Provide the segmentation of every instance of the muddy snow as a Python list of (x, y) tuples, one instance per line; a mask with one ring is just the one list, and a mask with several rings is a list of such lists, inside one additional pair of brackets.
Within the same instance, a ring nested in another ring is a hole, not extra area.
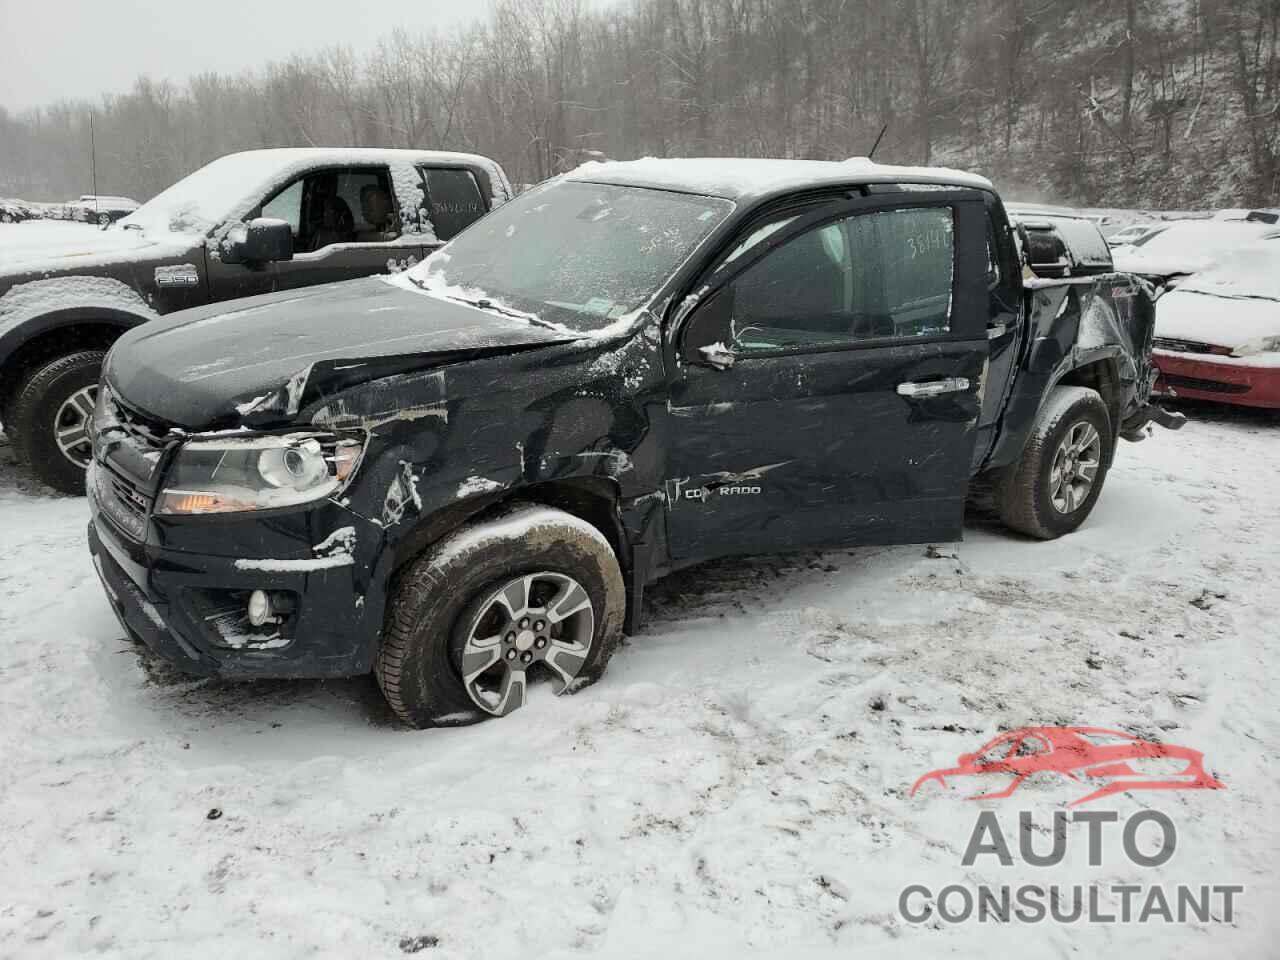
[[(37, 490), (0, 444), (0, 642), (0, 956), (15, 957), (429, 956), (434, 957), (1064, 957), (1275, 957), (1280, 886), (1276, 879), (1280, 652), (1274, 616), (1280, 605), (1280, 418), (1196, 408), (1186, 430), (1122, 448), (1098, 510), (1083, 531), (1047, 545), (1014, 537), (974, 519), (961, 543), (722, 561), (680, 574), (650, 590), (647, 627), (620, 650), (603, 682), (571, 698), (538, 689), (517, 716), (469, 728), (414, 732), (395, 726), (372, 681), (234, 684), (185, 680), (126, 643), (104, 600), (85, 547), (86, 502)], [(1161, 867), (1139, 867), (1124, 856), (1118, 826), (1104, 835), (1101, 865), (1090, 866), (1079, 824), (1059, 865), (1033, 868), (1017, 854), (1017, 811), (1032, 812), (1038, 847), (1048, 847), (1050, 815), (1094, 788), (1063, 777), (1032, 777), (1007, 799), (973, 801), (959, 788), (909, 791), (918, 777), (975, 750), (1002, 730), (1033, 725), (1092, 725), (1196, 749), (1225, 790), (1132, 791), (1087, 805), (1126, 818), (1146, 809), (1162, 811), (1176, 828), (1177, 850)], [(1124, 883), (1162, 887), (1243, 884), (1231, 920), (1119, 923), (907, 922), (897, 904), (904, 887), (1059, 885), (1109, 890)], [(979, 811), (995, 811), (1015, 852), (1010, 866), (989, 855), (961, 865)]]

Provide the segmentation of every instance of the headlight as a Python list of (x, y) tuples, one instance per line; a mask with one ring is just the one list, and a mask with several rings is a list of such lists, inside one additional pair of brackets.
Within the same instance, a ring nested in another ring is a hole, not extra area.
[(208, 438), (189, 441), (178, 452), (156, 506), (157, 515), (195, 515), (264, 510), (298, 505), (331, 496), (345, 486), (353, 475), (363, 451), (363, 443), (352, 438), (310, 433), (278, 436)]
[(1230, 354), (1235, 357), (1246, 357), (1264, 353), (1280, 352), (1280, 336), (1273, 336), (1251, 341), (1236, 348)]

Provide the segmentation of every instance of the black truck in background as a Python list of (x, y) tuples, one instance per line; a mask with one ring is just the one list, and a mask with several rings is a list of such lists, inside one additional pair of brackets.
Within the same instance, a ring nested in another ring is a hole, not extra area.
[(1120, 438), (1139, 440), (1161, 412), (1150, 406), (1153, 303), (1143, 283), (1112, 272), (1026, 280), (1016, 233), (989, 181), (961, 173), (854, 162), (657, 160), (591, 165), (519, 196), (408, 272), (188, 311), (126, 333), (107, 358), (95, 419), (89, 542), (111, 606), (129, 634), (191, 673), (235, 678), (352, 676), (374, 671), (392, 708), (409, 725), (457, 724), (512, 712), (540, 677), (564, 693), (600, 677), (624, 629), (638, 626), (646, 583), (711, 557), (797, 549), (960, 539), (966, 503), (979, 488), (1009, 528), (1051, 539), (1078, 528), (1096, 504)]
[(29, 249), (7, 246), (0, 254), (0, 422), (19, 456), (49, 485), (69, 493), (81, 492), (90, 450), (89, 427), (104, 352), (124, 331), (175, 311), (200, 305), (403, 269), (417, 262), (513, 193), (505, 174), (494, 161), (474, 155), (407, 150), (310, 148), (258, 150), (225, 156), (191, 174), (102, 232), (68, 228), (66, 238), (54, 246), (43, 236)]

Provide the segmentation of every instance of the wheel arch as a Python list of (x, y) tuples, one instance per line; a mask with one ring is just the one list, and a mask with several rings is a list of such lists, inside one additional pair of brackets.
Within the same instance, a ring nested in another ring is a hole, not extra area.
[[(1118, 436), (1119, 432), (1121, 406), (1121, 387), (1117, 359), (1112, 356), (1105, 356), (1068, 369), (1049, 389), (1059, 386), (1080, 386), (1095, 390), (1102, 398), (1110, 416), (1113, 442)], [(1050, 391), (1046, 391), (1046, 400)]]
[(621, 494), (617, 481), (611, 478), (587, 476), (537, 482), (462, 500), (431, 513), (396, 544), (390, 570), (393, 580), (411, 562), (445, 538), (464, 526), (483, 522), (501, 508), (517, 502), (535, 503), (559, 509), (591, 524), (608, 540), (616, 555), (625, 580), (629, 581), (632, 557), (619, 510)]
[(150, 319), (109, 307), (73, 307), (44, 314), (26, 320), (0, 337), (0, 410), (5, 409), (14, 398), (27, 373), (44, 362), (65, 354), (87, 349), (107, 349), (127, 330)]

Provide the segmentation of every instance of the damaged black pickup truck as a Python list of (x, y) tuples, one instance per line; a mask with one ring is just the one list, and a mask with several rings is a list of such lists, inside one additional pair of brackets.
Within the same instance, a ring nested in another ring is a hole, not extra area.
[(973, 480), (1009, 527), (1036, 538), (1054, 538), (1081, 525), (1096, 503), (1119, 438), (1140, 439), (1162, 412), (1149, 405), (1153, 303), (1141, 282), (1114, 273), (1025, 281), (1017, 237), (988, 181), (959, 172), (844, 162), (679, 160), (590, 165), (500, 207), (411, 271), (177, 313), (125, 334), (110, 352), (98, 395), (90, 476), (90, 545), (112, 606), (129, 634), (191, 673), (235, 678), (352, 676), (374, 671), (394, 711), (411, 726), (463, 723), (518, 709), (532, 680), (570, 691), (600, 676), (623, 630), (637, 628), (646, 583), (708, 557), (815, 547), (958, 540)]

